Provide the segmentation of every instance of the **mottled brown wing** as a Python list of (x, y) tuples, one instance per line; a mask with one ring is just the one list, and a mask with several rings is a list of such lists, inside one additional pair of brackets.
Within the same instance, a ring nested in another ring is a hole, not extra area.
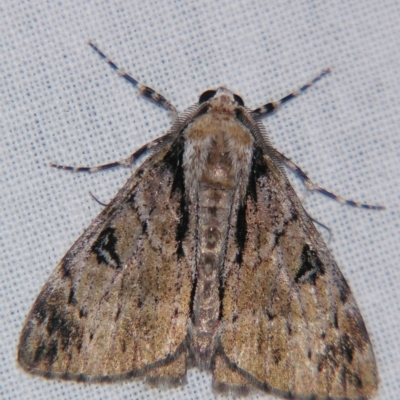
[(179, 179), (184, 179), (178, 159), (170, 156), (171, 150), (167, 148), (151, 156), (129, 180), (113, 200), (94, 221), (68, 252), (41, 291), (27, 319), (21, 335), (18, 356), (19, 363), (27, 370), (33, 373), (66, 379), (97, 380), (110, 380), (143, 375), (156, 380), (160, 378), (170, 382), (183, 381), (186, 370), (186, 338), (188, 326), (189, 302), (192, 283), (191, 271), (189, 266), (190, 252), (187, 248), (187, 257), (179, 257), (177, 235), (182, 219), (182, 196)]
[[(246, 220), (244, 245), (239, 258), (238, 237), (232, 234), (227, 247), (225, 287), (223, 299), (220, 346), (213, 373), (216, 389), (226, 386), (240, 387), (253, 386), (265, 391), (293, 399), (359, 399), (370, 398), (377, 389), (377, 371), (374, 356), (368, 335), (356, 303), (343, 276), (283, 173), (268, 157), (264, 157), (264, 165), (258, 166), (262, 173), (252, 172), (256, 190), (255, 194), (247, 197), (245, 216)], [(236, 228), (233, 223), (230, 231), (234, 232)]]

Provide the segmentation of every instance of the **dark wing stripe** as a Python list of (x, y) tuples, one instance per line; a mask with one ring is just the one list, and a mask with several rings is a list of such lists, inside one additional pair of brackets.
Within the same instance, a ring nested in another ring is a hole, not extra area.
[(257, 187), (259, 178), (268, 174), (268, 168), (262, 150), (256, 145), (253, 150), (252, 164), (248, 181), (246, 193), (246, 197), (239, 206), (237, 214), (236, 234), (236, 238), (238, 249), (236, 257), (236, 261), (239, 265), (242, 263), (243, 253), (245, 247), (247, 232), (247, 221), (246, 217), (247, 207), (247, 201), (250, 200), (255, 204), (257, 204)]
[(180, 220), (176, 232), (176, 240), (178, 244), (177, 252), (179, 256), (183, 256), (184, 252), (182, 244), (188, 230), (189, 222), (189, 215), (185, 190), (185, 179), (183, 167), (184, 137), (180, 136), (171, 146), (170, 150), (166, 155), (163, 160), (168, 168), (169, 168), (173, 174), (174, 178), (171, 190), (171, 197), (177, 192), (180, 196), (179, 205), (180, 203)]

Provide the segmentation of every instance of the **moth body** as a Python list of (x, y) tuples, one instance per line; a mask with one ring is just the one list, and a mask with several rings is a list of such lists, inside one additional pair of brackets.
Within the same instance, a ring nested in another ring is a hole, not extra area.
[(222, 282), (227, 238), (233, 209), (237, 207), (236, 203), (243, 203), (246, 190), (252, 157), (253, 137), (247, 128), (237, 121), (235, 113), (237, 106), (232, 94), (224, 88), (220, 88), (212, 100), (206, 113), (200, 116), (184, 130), (185, 144), (183, 155), (183, 166), (188, 205), (198, 216), (193, 220), (196, 225), (194, 229), (198, 244), (196, 252), (194, 270), (195, 281), (194, 285), (193, 314), (190, 331), (191, 349), (199, 367), (209, 369), (216, 348), (222, 309)]
[(245, 394), (254, 389), (281, 397), (302, 400), (363, 400), (372, 398), (378, 388), (378, 374), (371, 343), (357, 304), (342, 274), (281, 168), (283, 164), (295, 171), (309, 187), (344, 203), (370, 209), (382, 208), (343, 199), (312, 183), (303, 171), (270, 145), (264, 128), (258, 118), (275, 110), (277, 106), (298, 95), (328, 72), (324, 71), (312, 81), (286, 97), (253, 110), (247, 108), (239, 96), (222, 87), (204, 92), (197, 103), (180, 114), (168, 100), (122, 71), (93, 44), (88, 44), (129, 82), (137, 86), (143, 95), (159, 103), (172, 112), (174, 124), (166, 134), (143, 146), (125, 160), (96, 167), (56, 167), (69, 170), (93, 172), (119, 165), (130, 165), (145, 152), (151, 153), (65, 255), (39, 294), (22, 329), (18, 350), (18, 362), (26, 371), (46, 377), (90, 382), (115, 381), (139, 377), (156, 386), (173, 386), (185, 383), (187, 368), (194, 366), (211, 371), (214, 391)]

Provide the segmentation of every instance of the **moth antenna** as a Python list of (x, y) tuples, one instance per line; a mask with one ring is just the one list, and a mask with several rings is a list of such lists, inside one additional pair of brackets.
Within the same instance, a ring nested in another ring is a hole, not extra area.
[(313, 85), (323, 77), (329, 73), (331, 73), (331, 69), (329, 68), (324, 70), (310, 81), (288, 95), (279, 100), (270, 102), (252, 111), (251, 113), (253, 117), (264, 116), (272, 113), (279, 108), (279, 106), (294, 98), (298, 96), (309, 88)]
[(118, 65), (105, 55), (90, 39), (87, 43), (98, 55), (108, 63), (110, 67), (116, 71), (119, 75), (125, 79), (134, 86), (138, 88), (139, 92), (145, 97), (147, 97), (168, 110), (172, 113), (174, 121), (178, 119), (178, 113), (176, 107), (168, 100), (163, 96), (151, 88), (147, 86), (142, 84), (137, 80), (117, 66)]

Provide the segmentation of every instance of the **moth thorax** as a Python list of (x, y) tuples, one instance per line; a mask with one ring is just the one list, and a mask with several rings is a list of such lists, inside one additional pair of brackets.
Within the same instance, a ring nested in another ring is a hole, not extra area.
[(251, 163), (253, 140), (251, 133), (232, 115), (223, 112), (219, 113), (214, 111), (196, 119), (186, 130), (186, 139), (183, 161), (184, 166), (186, 187), (196, 187), (200, 185), (229, 190), (246, 187)]

